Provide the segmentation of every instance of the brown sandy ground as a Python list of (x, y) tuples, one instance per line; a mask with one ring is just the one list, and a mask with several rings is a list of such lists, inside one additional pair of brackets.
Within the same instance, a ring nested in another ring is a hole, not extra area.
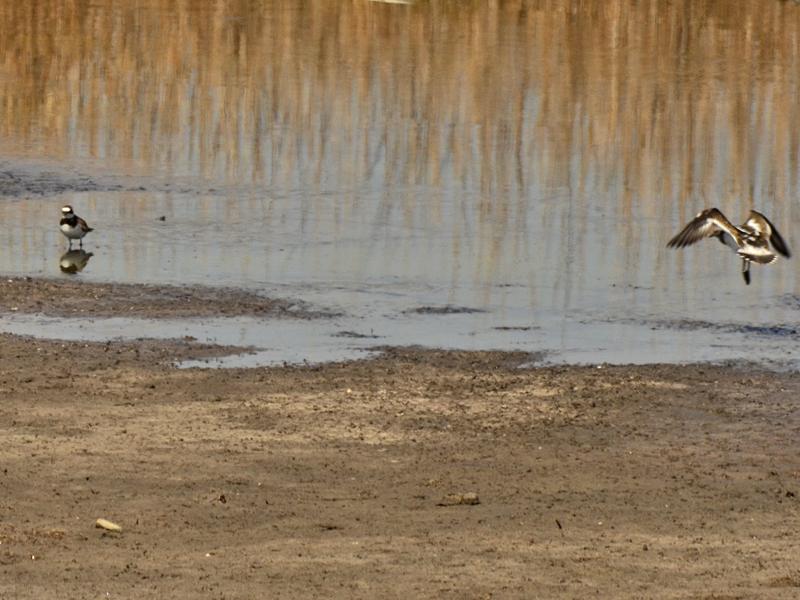
[[(240, 370), (177, 370), (166, 363), (197, 351), (181, 343), (85, 344), (38, 341), (0, 335), (0, 432), (0, 598), (514, 598), (799, 598), (800, 588), (800, 377), (738, 368), (703, 366), (517, 369), (524, 355), (394, 350), (375, 360), (317, 367)], [(443, 506), (449, 494), (477, 493), (480, 504)], [(125, 531), (115, 535), (94, 527), (99, 516), (120, 524)]]
[(151, 285), (112, 283), (93, 283), (75, 279), (45, 279), (25, 277), (0, 278), (0, 312), (31, 312), (57, 316), (76, 316), (109, 317), (130, 316), (152, 318), (255, 316), (304, 319), (329, 317), (335, 314), (309, 308), (305, 303), (295, 300), (269, 298), (253, 292), (235, 288), (196, 286)]

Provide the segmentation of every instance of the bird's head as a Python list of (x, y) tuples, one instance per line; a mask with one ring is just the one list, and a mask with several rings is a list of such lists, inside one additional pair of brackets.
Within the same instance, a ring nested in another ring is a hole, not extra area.
[(63, 215), (68, 215), (74, 212), (70, 205), (64, 205), (61, 210)]

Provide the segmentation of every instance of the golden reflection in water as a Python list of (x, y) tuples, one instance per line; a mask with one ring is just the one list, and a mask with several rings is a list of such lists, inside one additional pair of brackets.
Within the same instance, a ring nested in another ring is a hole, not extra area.
[[(645, 265), (639, 256), (644, 240), (662, 242), (700, 206), (715, 204), (739, 218), (755, 202), (780, 223), (800, 221), (791, 199), (797, 195), (800, 142), (800, 7), (780, 1), (653, 0), (421, 1), (409, 6), (342, 0), (312, 2), (223, 0), (33, 1), (0, 4), (0, 141), (17, 153), (98, 159), (126, 168), (226, 182), (251, 182), (277, 190), (393, 190), (383, 202), (398, 203), (408, 225), (428, 221), (452, 228), (454, 256), (472, 230), (465, 221), (448, 221), (442, 203), (456, 198), (479, 208), (477, 228), (489, 229), (491, 242), (475, 276), (491, 271), (508, 235), (514, 250), (528, 256), (525, 215), (532, 201), (541, 205), (542, 260), (557, 259), (568, 269), (584, 271), (595, 254), (608, 258), (615, 251), (585, 244), (597, 211), (619, 223), (612, 234), (626, 250), (624, 260), (611, 261), (621, 275), (639, 269), (665, 270), (661, 252)], [(354, 192), (343, 212), (359, 212), (359, 194)], [(569, 257), (561, 252), (569, 238)]]

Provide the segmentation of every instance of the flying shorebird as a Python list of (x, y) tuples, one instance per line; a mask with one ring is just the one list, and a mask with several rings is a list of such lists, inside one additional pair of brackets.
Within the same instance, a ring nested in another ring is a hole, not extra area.
[(717, 237), (720, 241), (734, 250), (742, 259), (742, 273), (746, 284), (750, 285), (750, 263), (767, 264), (772, 263), (777, 257), (774, 250), (788, 259), (791, 255), (789, 249), (778, 231), (764, 215), (752, 209), (746, 222), (738, 227), (734, 225), (715, 207), (701, 212), (668, 242), (668, 247), (680, 248), (693, 244), (706, 237)]
[(71, 206), (66, 205), (62, 207), (62, 218), (60, 222), (60, 230), (69, 240), (69, 246), (71, 250), (72, 240), (77, 239), (80, 241), (80, 247), (82, 247), (82, 239), (85, 235), (93, 230), (86, 222), (86, 221), (75, 214)]

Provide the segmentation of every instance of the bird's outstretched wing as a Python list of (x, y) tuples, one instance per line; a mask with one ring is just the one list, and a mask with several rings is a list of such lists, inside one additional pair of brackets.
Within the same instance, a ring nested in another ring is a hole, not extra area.
[(791, 254), (786, 243), (778, 231), (768, 218), (755, 210), (751, 210), (747, 224), (758, 231), (769, 237), (770, 243), (775, 250), (786, 258), (790, 258)]
[(701, 212), (667, 243), (668, 247), (684, 247), (693, 244), (706, 237), (728, 235), (738, 246), (741, 238), (741, 233), (716, 207)]

